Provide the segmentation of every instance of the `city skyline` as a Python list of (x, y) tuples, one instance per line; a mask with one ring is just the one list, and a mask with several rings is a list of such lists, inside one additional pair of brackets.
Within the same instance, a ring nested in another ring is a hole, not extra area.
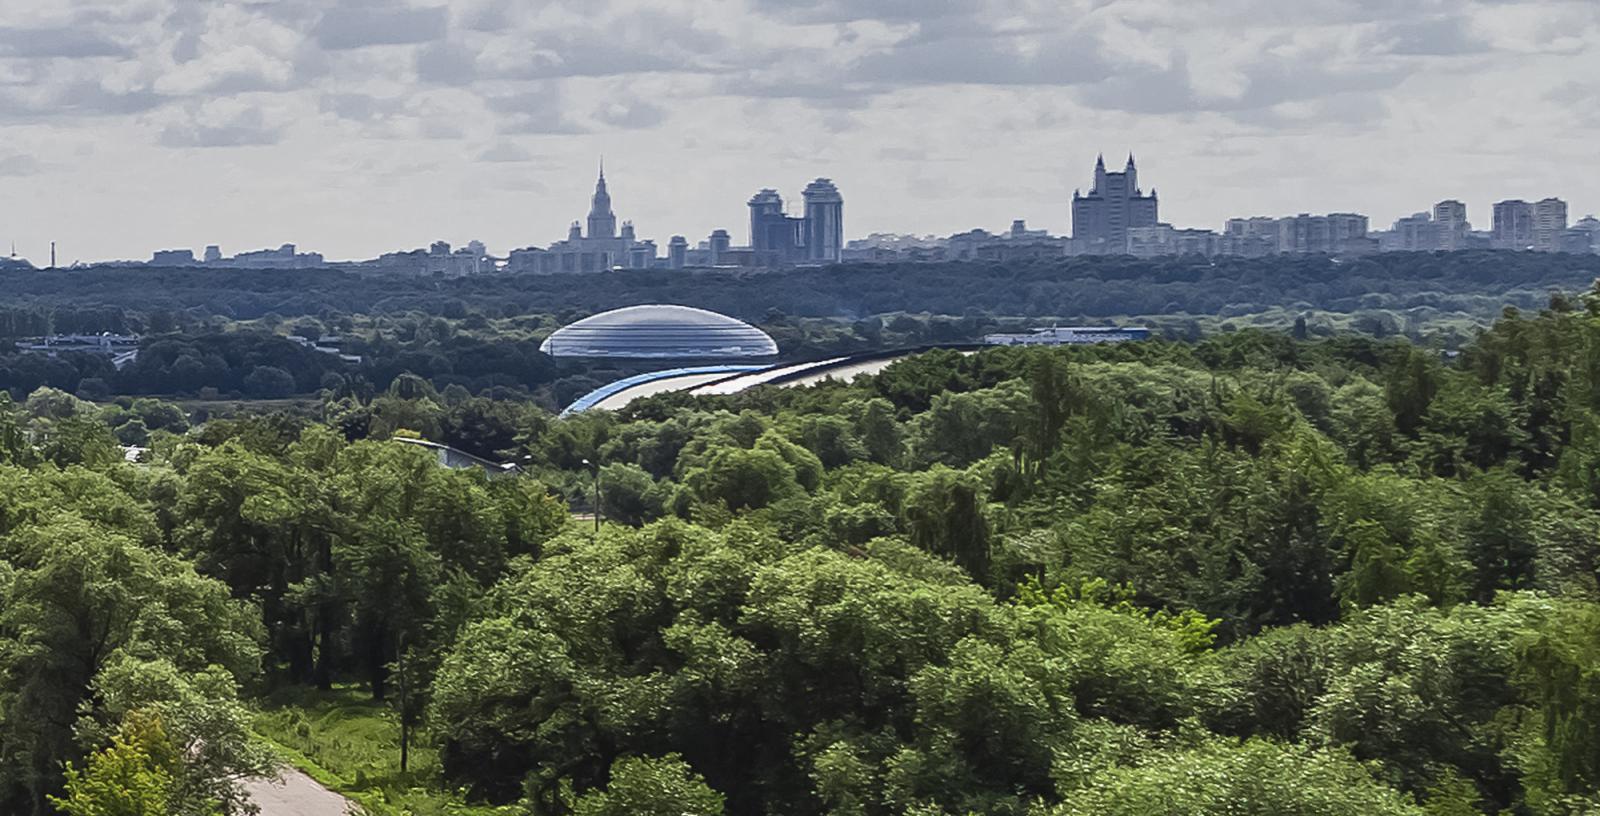
[(0, 244), (41, 262), (56, 239), (63, 261), (144, 257), (153, 248), (217, 243), (238, 251), (295, 242), (335, 258), (363, 258), (442, 236), (507, 248), (549, 241), (570, 218), (571, 193), (590, 184), (594, 154), (607, 154), (641, 235), (699, 235), (743, 221), (738, 203), (761, 187), (825, 174), (850, 188), (852, 237), (878, 232), (950, 234), (1021, 217), (1060, 234), (1071, 228), (1067, 199), (1096, 153), (1136, 151), (1164, 194), (1163, 221), (1216, 229), (1231, 215), (1361, 210), (1383, 225), (1445, 197), (1464, 200), (1479, 214), (1501, 199), (1567, 197), (1575, 219), (1597, 207), (1582, 181), (1594, 175), (1595, 68), (1600, 66), (1600, 7), (1558, 0), (1395, 4), (1356, 0), (1293, 9), (1265, 0), (1220, 0), (1208, 3), (999, 0), (930, 3), (755, 0), (521, 4), (493, 1), (227, 4), (155, 0), (132, 4), (14, 0), (0, 29)]
[[(668, 236), (684, 237), (684, 232), (668, 229), (639, 232), (636, 244), (633, 220), (620, 218), (611, 210), (611, 198), (605, 173), (604, 158), (600, 158), (600, 174), (591, 197), (589, 214), (581, 219), (567, 218), (565, 231), (557, 230), (554, 224), (542, 234), (497, 245), (471, 236), (451, 236), (465, 244), (491, 247), (503, 255), (527, 249), (559, 251), (562, 246), (578, 247), (595, 240), (596, 226), (600, 227), (600, 241), (618, 241), (617, 258), (627, 257), (628, 247), (653, 250), (652, 258), (665, 262), (669, 259)], [(973, 230), (981, 231), (1008, 222), (1014, 227), (1021, 221), (1040, 228), (1034, 232), (1054, 234), (1065, 240), (1080, 231), (1074, 217), (1107, 178), (1119, 183), (1126, 171), (1133, 171), (1134, 154), (1128, 154), (1129, 165), (1124, 172), (1106, 173), (1104, 151), (1096, 154), (1096, 176), (1090, 177), (1078, 176), (1084, 183), (1070, 190), (1057, 208), (1065, 216), (1047, 220), (1036, 220), (1030, 216), (997, 216), (989, 221), (949, 233), (915, 228), (902, 232), (868, 227), (844, 229), (843, 240), (849, 242), (884, 236), (955, 238)], [(1492, 215), (1507, 204), (1522, 204), (1528, 207), (1528, 235), (1533, 235), (1532, 214), (1537, 206), (1554, 202), (1560, 204), (1569, 224), (1587, 216), (1592, 218), (1595, 212), (1573, 204), (1557, 191), (1545, 193), (1529, 193), (1523, 197), (1500, 198), (1480, 204), (1449, 198), (1437, 199), (1432, 203), (1420, 202), (1391, 220), (1380, 216), (1369, 216), (1372, 231), (1386, 231), (1392, 226), (1403, 229), (1415, 216), (1437, 215), (1436, 208), (1443, 203), (1464, 206), (1467, 220), (1480, 232), (1491, 231)], [(435, 247), (447, 245), (425, 235), (409, 241), (403, 241), (371, 255), (345, 257), (293, 239), (280, 244), (242, 245), (225, 248), (242, 256), (281, 256), (303, 250), (310, 252), (299, 257), (315, 260), (304, 265), (320, 265), (323, 259), (336, 263), (377, 260), (408, 252), (408, 248), (433, 243)], [(177, 261), (183, 252), (194, 251), (195, 261), (203, 254), (215, 261), (223, 245), (212, 242), (147, 247), (124, 256), (101, 258), (71, 258), (64, 252), (58, 265), (134, 262), (149, 259)], [(1227, 233), (1235, 221), (1291, 219), (1315, 211), (1303, 207), (1272, 214), (1251, 210), (1226, 216), (1214, 224), (1177, 223), (1164, 217), (1156, 218), (1154, 207), (1156, 187), (1148, 190), (1151, 212), (1137, 226), (1158, 223), (1163, 227), (1174, 226), (1181, 231)], [(727, 232), (733, 248), (750, 248), (755, 236), (755, 225), (747, 214), (716, 222), (713, 233)], [(0, 235), (0, 251), (12, 253), (6, 256), (32, 262), (35, 267), (48, 267), (22, 250), (23, 242)], [(801, 223), (806, 208), (797, 201), (781, 205), (783, 214), (796, 223)], [(688, 246), (705, 245), (707, 233), (697, 236), (690, 232)], [(756, 200), (777, 191), (763, 186), (746, 207), (754, 206)], [(48, 261), (55, 247), (46, 239), (42, 259)], [(857, 212), (850, 223), (870, 219), (871, 215)], [(1142, 192), (1136, 175), (1132, 181), (1134, 193)], [(618, 266), (646, 266), (643, 262), (632, 263), (619, 261)], [(1102, 250), (1082, 249), (1079, 254), (1099, 254)], [(730, 201), (720, 208), (733, 211), (734, 203)], [(1183, 210), (1181, 199), (1171, 209)], [(829, 179), (817, 178), (816, 182), (831, 183)], [(1072, 179), (1062, 179), (1063, 186), (1071, 183)], [(794, 261), (811, 260), (799, 255)], [(546, 269), (545, 271), (578, 271)]]

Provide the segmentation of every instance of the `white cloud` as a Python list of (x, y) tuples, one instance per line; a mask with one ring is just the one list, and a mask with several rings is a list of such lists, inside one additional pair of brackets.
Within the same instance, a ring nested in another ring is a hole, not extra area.
[(161, 130), (160, 141), (164, 146), (179, 148), (201, 147), (207, 148), (274, 145), (283, 137), (283, 126), (269, 122), (265, 113), (259, 107), (237, 104), (225, 100), (184, 111), (179, 119), (168, 124)]

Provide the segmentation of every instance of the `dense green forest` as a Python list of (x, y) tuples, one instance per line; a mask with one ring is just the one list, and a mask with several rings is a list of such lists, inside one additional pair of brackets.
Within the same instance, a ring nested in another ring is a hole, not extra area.
[[(541, 407), (400, 369), (383, 385), (284, 368), (321, 386), (316, 411), (205, 419), (148, 397), (95, 404), (46, 388), (0, 408), (0, 813), (238, 813), (241, 779), (272, 762), (264, 737), (312, 745), (319, 727), (295, 701), (354, 694), (384, 708), (407, 756), (405, 772), (345, 782), (384, 812), (562, 814), (1379, 814), (1579, 814), (1600, 812), (1600, 293), (1505, 315), (1457, 355), (1394, 337), (1309, 337), (1251, 330), (1114, 347), (930, 352), (858, 381), (712, 398), (663, 395), (611, 413), (557, 419)], [(397, 436), (422, 436), (525, 465), (517, 477), (450, 470)], [(127, 463), (116, 443), (149, 446), (148, 462)]]

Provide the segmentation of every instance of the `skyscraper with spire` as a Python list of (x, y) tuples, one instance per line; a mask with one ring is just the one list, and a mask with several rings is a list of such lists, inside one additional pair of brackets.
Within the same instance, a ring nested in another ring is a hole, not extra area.
[(1154, 188), (1146, 196), (1138, 185), (1138, 173), (1134, 156), (1130, 153), (1124, 171), (1119, 173), (1108, 172), (1102, 155), (1097, 162), (1093, 187), (1087, 195), (1076, 189), (1072, 201), (1073, 239), (1079, 252), (1087, 254), (1123, 254), (1127, 252), (1128, 229), (1134, 227), (1153, 227), (1158, 225), (1158, 197)]
[(588, 219), (588, 238), (593, 239), (610, 239), (616, 237), (617, 220), (612, 210), (611, 199), (606, 186), (603, 158), (600, 163), (598, 179)]
[(619, 228), (609, 192), (602, 159), (587, 221), (587, 235), (581, 222), (575, 221), (570, 226), (567, 239), (550, 245), (548, 249), (527, 248), (513, 252), (513, 259), (518, 269), (544, 274), (596, 272), (617, 269), (647, 269), (654, 266), (659, 256), (654, 241), (638, 240), (632, 223), (624, 221)]

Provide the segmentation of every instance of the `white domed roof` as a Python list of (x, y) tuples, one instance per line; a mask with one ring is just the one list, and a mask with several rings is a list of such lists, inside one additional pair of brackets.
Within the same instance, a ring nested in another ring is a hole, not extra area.
[(745, 322), (707, 310), (675, 305), (642, 305), (612, 310), (577, 321), (552, 333), (541, 346), (541, 351), (556, 357), (592, 357), (681, 359), (770, 357), (779, 353), (776, 344), (767, 334)]

